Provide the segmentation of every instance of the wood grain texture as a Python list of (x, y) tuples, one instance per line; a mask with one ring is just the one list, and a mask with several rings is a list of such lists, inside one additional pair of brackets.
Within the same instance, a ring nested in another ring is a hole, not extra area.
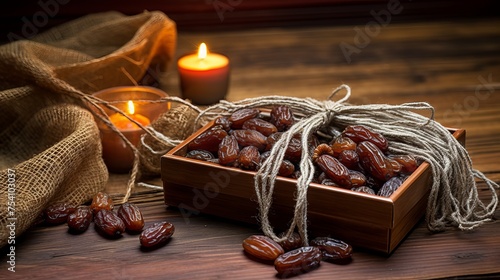
[[(332, 89), (342, 83), (349, 84), (354, 92), (350, 102), (356, 104), (379, 103), (398, 104), (403, 102), (426, 101), (435, 106), (435, 118), (447, 126), (464, 128), (467, 132), (466, 145), (475, 166), (495, 182), (500, 183), (500, 144), (500, 28), (500, 20), (459, 20), (436, 23), (391, 24), (381, 29), (359, 53), (353, 54), (348, 64), (339, 47), (342, 42), (354, 44), (355, 26), (328, 26), (309, 28), (283, 28), (257, 29), (235, 32), (179, 33), (178, 55), (194, 49), (203, 40), (212, 50), (229, 55), (232, 65), (231, 85), (228, 100), (274, 94), (325, 99)], [(187, 216), (164, 205), (163, 193), (138, 187), (130, 199), (142, 209), (147, 224), (167, 219), (175, 224), (177, 230), (168, 245), (147, 253), (140, 250), (138, 236), (126, 234), (118, 240), (105, 240), (92, 229), (78, 236), (68, 234), (66, 225), (34, 228), (16, 240), (16, 273), (8, 273), (5, 249), (0, 257), (0, 278), (60, 278), (83, 279), (95, 278), (124, 279), (149, 278), (158, 279), (277, 279), (272, 266), (251, 260), (243, 254), (241, 243), (244, 238), (260, 231), (254, 226), (203, 215)], [(355, 250), (353, 262), (346, 265), (323, 263), (320, 268), (296, 279), (434, 279), (439, 278), (458, 279), (500, 276), (500, 223), (496, 220), (471, 232), (455, 230), (431, 234), (422, 220), (390, 257), (361, 250)], [(167, 75), (161, 76), (162, 87), (173, 96), (179, 94), (176, 70), (173, 65)], [(123, 175), (112, 175), (108, 187), (109, 193), (122, 194), (128, 177)], [(489, 194), (484, 183), (479, 183), (478, 194), (486, 201)], [(148, 181), (161, 186), (160, 178)], [(500, 209), (496, 210), (496, 217), (500, 217)]]
[[(128, 1), (110, 0), (106, 1), (92, 0), (84, 1), (43, 0), (39, 1), (19, 0), (0, 6), (0, 41), (10, 38), (9, 33), (13, 33), (21, 37), (31, 37), (36, 34), (54, 26), (88, 14), (114, 10), (129, 15), (140, 13), (145, 10), (154, 11), (162, 11), (177, 23), (179, 30), (186, 31), (222, 31), (254, 28), (259, 27), (304, 26), (315, 26), (327, 24), (363, 24), (371, 19), (371, 12), (377, 12), (386, 8), (390, 1), (386, 0), (312, 0), (308, 1), (296, 0), (163, 0)], [(422, 0), (418, 1), (400, 0), (391, 0), (402, 5), (405, 9), (391, 20), (395, 22), (405, 22), (419, 20), (440, 20), (461, 17), (482, 17), (495, 15), (495, 0), (477, 0), (472, 2), (465, 0)]]

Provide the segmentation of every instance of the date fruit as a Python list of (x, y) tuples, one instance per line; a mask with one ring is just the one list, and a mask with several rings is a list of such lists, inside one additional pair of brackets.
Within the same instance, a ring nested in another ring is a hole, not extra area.
[[(287, 252), (297, 248), (302, 247), (303, 243), (302, 239), (298, 233), (297, 232), (293, 232), (291, 236), (283, 241), (279, 242), (280, 246), (281, 245), (285, 252)], [(284, 231), (279, 237), (284, 237), (285, 233)]]
[(381, 187), (377, 193), (377, 195), (387, 197), (391, 196), (401, 185), (404, 181), (402, 178), (398, 177), (392, 177), (392, 178), (385, 182), (382, 187)]
[[(285, 159), (286, 159), (294, 163), (296, 163), (300, 162), (301, 157), (302, 153), (302, 147), (300, 137), (301, 136), (297, 134), (292, 138), (288, 144), (287, 148), (285, 151)], [(271, 150), (275, 144), (283, 134), (283, 132), (276, 132), (267, 137), (266, 142), (266, 146), (265, 150)]]
[(248, 120), (243, 124), (242, 129), (246, 129), (259, 131), (261, 133), (266, 137), (276, 132), (277, 132), (277, 128), (272, 124), (269, 122), (262, 119), (257, 118), (253, 118), (253, 119)]
[(316, 163), (320, 168), (331, 180), (339, 185), (344, 188), (351, 188), (352, 184), (349, 169), (332, 156), (324, 154), (317, 159)]
[(285, 253), (281, 255), (275, 260), (274, 265), (278, 273), (282, 277), (287, 277), (296, 275), (308, 272), (316, 268), (320, 265), (322, 258), (322, 254), (319, 248), (314, 246), (308, 246), (306, 247), (301, 247)]
[(273, 261), (274, 260), (284, 253), (284, 249), (276, 242), (270, 238), (266, 236), (262, 235), (253, 235), (243, 240), (242, 244), (244, 251), (250, 255), (261, 260)]
[(356, 169), (358, 165), (359, 161), (359, 157), (355, 150), (344, 150), (338, 155), (337, 159), (344, 165), (348, 168), (351, 169)]
[(343, 137), (342, 135), (337, 137), (332, 141), (331, 145), (333, 152), (333, 156), (338, 157), (341, 152), (347, 150), (356, 150), (356, 143), (351, 139), (347, 137)]
[(94, 215), (102, 209), (111, 210), (114, 208), (114, 204), (112, 198), (107, 193), (103, 192), (97, 192), (93, 197), (90, 207), (93, 211)]
[(50, 224), (56, 225), (65, 223), (67, 221), (68, 215), (75, 211), (76, 207), (74, 204), (72, 204), (64, 202), (59, 202), (61, 203), (56, 203), (49, 206), (45, 209), (44, 210), (43, 214), (44, 214), (45, 221)]
[(228, 132), (231, 130), (231, 126), (232, 124), (227, 117), (221, 116), (220, 116), (215, 119), (214, 120), (214, 125), (217, 126), (221, 126), (222, 128), (223, 129)]
[(218, 153), (219, 164), (227, 166), (231, 166), (235, 163), (238, 158), (238, 153), (239, 155), (240, 149), (238, 143), (236, 139), (233, 135), (227, 135), (221, 142), (219, 146)]
[(140, 243), (143, 247), (148, 248), (153, 248), (161, 246), (165, 244), (171, 237), (175, 231), (175, 227), (172, 223), (164, 221), (165, 222), (161, 222), (155, 223), (143, 230), (139, 237)]
[(220, 126), (216, 126), (208, 130), (201, 134), (191, 141), (188, 145), (188, 151), (195, 150), (205, 150), (213, 153), (217, 153), (219, 145), (224, 137), (229, 134)]
[(101, 209), (103, 210), (98, 211), (94, 218), (95, 228), (96, 226), (97, 231), (107, 237), (112, 238), (120, 237), (125, 230), (125, 226), (124, 222), (120, 219), (116, 213), (111, 210), (105, 209)]
[(253, 146), (255, 146), (260, 152), (264, 151), (266, 144), (267, 137), (266, 137), (259, 132), (254, 130), (242, 129), (240, 130), (235, 130), (231, 131), (231, 135), (233, 135), (236, 139), (240, 147)]
[(376, 194), (374, 190), (371, 188), (367, 186), (363, 186), (359, 187), (354, 187), (350, 190), (357, 192), (360, 192), (374, 195)]
[(253, 108), (244, 108), (236, 111), (231, 114), (231, 115), (228, 119), (231, 123), (232, 130), (233, 129), (241, 129), (243, 125), (246, 121), (257, 117), (260, 113), (259, 109)]
[(67, 220), (67, 224), (70, 230), (80, 233), (86, 231), (88, 228), (93, 219), (93, 213), (89, 206), (81, 205), (76, 208), (75, 211), (68, 215)]
[(237, 162), (239, 167), (246, 170), (257, 170), (260, 165), (260, 154), (258, 150), (255, 146), (245, 146), (240, 152), (238, 156)]
[(343, 136), (349, 138), (355, 142), (358, 143), (365, 141), (371, 142), (379, 148), (383, 152), (387, 151), (388, 147), (388, 142), (386, 138), (382, 135), (372, 130), (365, 126), (361, 125), (351, 125), (346, 127), (342, 133)]
[(285, 105), (274, 106), (270, 113), (270, 123), (272, 123), (278, 130), (279, 131), (285, 131), (289, 129), (294, 123), (295, 122), (291, 108)]
[(208, 161), (214, 159), (214, 157), (212, 153), (208, 151), (202, 150), (190, 150), (186, 155), (187, 158), (190, 158), (199, 160)]
[[(291, 162), (288, 160), (284, 159), (281, 163), (279, 168), (278, 173), (279, 176), (290, 177), (295, 173), (295, 165)], [(260, 154), (260, 164), (264, 163), (264, 162), (270, 155), (270, 151), (266, 151)]]
[(393, 177), (397, 175), (392, 164), (388, 161), (386, 157), (380, 149), (376, 145), (371, 142), (365, 141), (359, 143), (356, 150), (359, 156), (360, 162), (363, 168), (372, 176), (377, 179), (382, 181), (386, 181)]
[(325, 261), (333, 261), (351, 259), (352, 255), (352, 246), (340, 240), (328, 237), (317, 237), (310, 242), (310, 245), (315, 246), (319, 248)]
[(389, 158), (397, 162), (401, 165), (401, 172), (406, 174), (410, 174), (415, 171), (418, 167), (419, 165), (417, 160), (414, 156), (408, 155), (392, 155), (394, 156), (389, 156)]
[(332, 156), (334, 155), (333, 150), (331, 146), (325, 143), (321, 143), (323, 144), (320, 144), (314, 149), (312, 157), (312, 161), (315, 162), (318, 158), (320, 156), (324, 154), (327, 154)]
[(352, 187), (360, 187), (365, 185), (367, 180), (365, 175), (362, 173), (358, 171), (352, 170), (350, 170), (349, 173), (351, 179)]
[(143, 216), (140, 210), (137, 205), (132, 203), (126, 202), (119, 207), (117, 211), (117, 215), (121, 218), (125, 225), (126, 230), (130, 232), (139, 232), (143, 229), (144, 225), (144, 221)]

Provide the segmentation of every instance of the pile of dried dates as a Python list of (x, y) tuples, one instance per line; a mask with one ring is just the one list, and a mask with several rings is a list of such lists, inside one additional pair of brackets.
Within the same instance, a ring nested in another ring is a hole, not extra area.
[[(316, 132), (309, 141), (310, 153), (315, 166), (316, 175), (313, 182), (329, 186), (338, 187), (355, 191), (389, 197), (420, 164), (413, 155), (392, 155), (388, 154), (389, 141), (382, 135), (362, 125), (350, 125), (340, 130), (333, 127)], [(270, 156), (270, 151), (283, 133), (289, 129), (296, 121), (291, 108), (285, 105), (273, 107), (267, 117), (257, 108), (246, 108), (238, 110), (227, 117), (219, 116), (214, 121), (214, 126), (202, 133), (187, 145), (188, 151), (185, 157), (220, 163), (225, 166), (255, 171)], [(298, 167), (302, 154), (301, 135), (296, 134), (286, 148), (284, 159), (281, 164), (278, 174), (286, 177), (297, 178), (301, 175)]]
[(106, 192), (99, 192), (92, 197), (91, 205), (74, 205), (62, 202), (51, 205), (45, 209), (42, 214), (43, 222), (52, 225), (67, 223), (70, 232), (78, 234), (86, 231), (93, 221), (96, 231), (103, 236), (109, 239), (114, 239), (119, 237), (125, 232), (139, 234), (140, 245), (144, 248), (151, 249), (160, 247), (166, 243), (174, 233), (175, 229), (173, 224), (165, 221), (156, 223), (148, 227), (144, 228), (145, 224), (143, 216), (139, 208), (135, 204), (127, 202), (120, 205), (116, 211), (113, 210), (114, 206), (112, 198)]
[(302, 246), (303, 242), (299, 235), (295, 232), (291, 237), (279, 243), (264, 235), (253, 235), (243, 240), (242, 246), (245, 253), (255, 259), (266, 262), (273, 262), (278, 275), (283, 278), (294, 276), (311, 271), (319, 267), (321, 262), (325, 261), (333, 263), (346, 263), (352, 260), (352, 246), (340, 240), (327, 237), (319, 237), (312, 239), (309, 246)]

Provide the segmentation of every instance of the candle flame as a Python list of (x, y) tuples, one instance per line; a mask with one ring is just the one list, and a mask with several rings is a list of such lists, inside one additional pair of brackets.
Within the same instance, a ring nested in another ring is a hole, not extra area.
[(199, 47), (198, 54), (198, 58), (201, 59), (205, 59), (207, 55), (208, 49), (207, 51), (207, 47), (205, 43), (201, 43), (201, 45)]
[(128, 112), (131, 116), (132, 115), (135, 113), (135, 108), (133, 102), (129, 100), (127, 104), (128, 108)]

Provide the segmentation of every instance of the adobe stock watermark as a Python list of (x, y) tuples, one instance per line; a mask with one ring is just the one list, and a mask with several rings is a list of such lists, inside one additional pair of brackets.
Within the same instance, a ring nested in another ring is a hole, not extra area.
[(60, 5), (65, 5), (71, 0), (40, 0), (37, 2), (40, 9), (31, 16), (31, 19), (25, 16), (20, 19), (23, 23), (21, 30), (21, 35), (11, 32), (7, 36), (8, 40), (11, 42), (18, 40), (25, 39), (32, 37), (38, 34), (41, 28), (45, 27), (49, 23), (49, 19), (55, 17), (59, 12)]
[(212, 181), (208, 182), (204, 185), (203, 190), (195, 188), (192, 189), (194, 195), (192, 201), (192, 206), (185, 203), (178, 204), (178, 207), (184, 220), (186, 224), (190, 224), (189, 218), (193, 215), (197, 215), (210, 204), (210, 199), (217, 197), (220, 193), (221, 189), (225, 188), (230, 185), (231, 177), (235, 174), (226, 171), (222, 171), (216, 172), (212, 171), (208, 174)]
[(243, 1), (244, 0), (206, 0), (207, 5), (212, 5), (214, 8), (221, 22), (225, 21), (224, 20), (224, 13), (234, 11), (235, 7), (239, 6)]
[(7, 201), (6, 205), (7, 209), (7, 220), (6, 231), (9, 233), (7, 242), (8, 250), (7, 258), (8, 257), (7, 263), (9, 265), (7, 269), (12, 272), (15, 272), (16, 262), (16, 249), (15, 245), (16, 241), (16, 224), (17, 220), (16, 215), (16, 173), (14, 169), (9, 168), (7, 171)]
[(353, 39), (353, 45), (346, 42), (341, 42), (339, 46), (346, 61), (350, 64), (352, 60), (351, 57), (354, 54), (358, 54), (371, 43), (372, 39), (376, 36), (381, 32), (381, 28), (387, 26), (392, 20), (392, 16), (400, 14), (403, 10), (403, 6), (401, 4), (399, 0), (389, 0), (385, 9), (379, 11), (371, 10), (370, 13), (374, 20), (370, 21), (365, 25), (363, 29), (358, 26), (354, 26), (355, 35)]
[[(453, 104), (451, 108), (444, 112), (443, 119), (443, 123), (445, 123), (451, 127), (459, 128), (462, 124), (463, 119), (469, 117), (471, 113), (475, 111), (479, 108), (481, 103), (487, 100), (496, 89), (492, 86), (493, 82), (492, 72), (491, 74), (490, 72), (486, 78), (481, 75), (477, 76), (479, 83), (476, 87), (474, 93), (467, 96), (462, 100)], [(456, 117), (458, 114), (458, 118)]]

